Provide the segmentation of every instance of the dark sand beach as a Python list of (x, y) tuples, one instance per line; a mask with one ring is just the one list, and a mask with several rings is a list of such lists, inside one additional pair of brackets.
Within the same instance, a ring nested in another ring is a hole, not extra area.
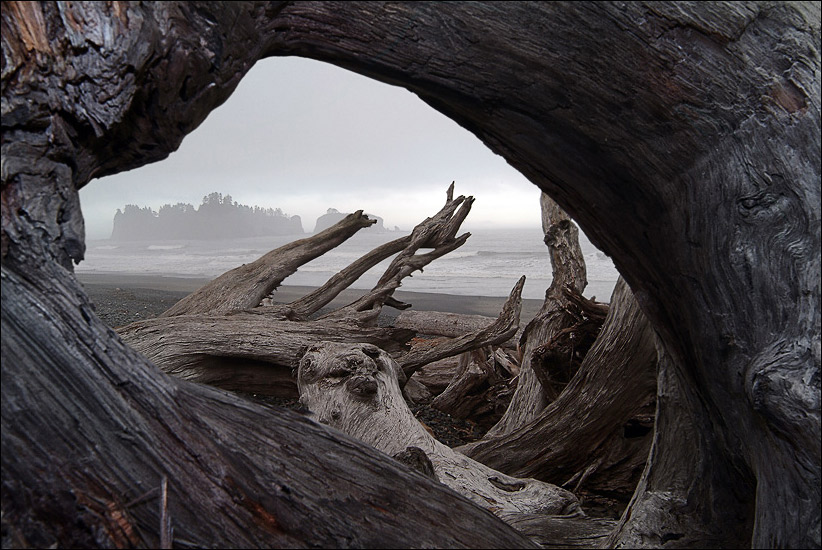
[[(84, 287), (102, 320), (113, 327), (148, 318), (155, 317), (184, 297), (207, 283), (208, 279), (139, 274), (113, 273), (80, 273), (76, 276)], [(394, 296), (399, 300), (412, 305), (412, 310), (427, 311), (437, 311), (497, 317), (506, 299), (501, 297), (468, 296), (414, 292), (398, 290)], [(279, 303), (288, 303), (310, 292), (314, 288), (299, 286), (282, 286), (276, 290), (275, 301)], [(342, 292), (328, 307), (333, 309), (347, 304), (364, 294), (365, 290), (348, 289)], [(522, 303), (521, 323), (525, 323), (535, 316), (542, 304), (541, 300), (525, 299)], [(381, 323), (388, 324), (399, 312), (386, 306), (381, 317)]]

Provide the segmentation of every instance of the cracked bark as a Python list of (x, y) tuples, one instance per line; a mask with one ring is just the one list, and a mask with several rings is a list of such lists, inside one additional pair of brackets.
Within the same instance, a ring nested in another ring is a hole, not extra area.
[[(84, 253), (83, 223), (77, 191), (92, 179), (164, 159), (230, 93), (256, 60), (273, 55), (299, 55), (326, 61), (410, 90), (470, 131), (559, 203), (615, 262), (660, 338), (664, 362), (658, 381), (659, 407), (650, 461), (612, 545), (819, 547), (820, 539), (820, 276), (820, 13), (817, 3), (441, 3), (5, 3), (2, 12), (2, 312), (3, 522), (30, 545), (108, 545), (129, 535), (105, 518), (112, 494), (136, 496), (157, 485), (162, 469), (172, 468), (184, 485), (168, 476), (171, 518), (191, 518), (187, 536), (196, 543), (270, 546), (278, 528), (281, 544), (366, 545), (363, 535), (404, 546), (402, 532), (425, 545), (510, 545), (522, 543), (491, 518), (442, 494), (392, 509), (392, 496), (340, 516), (321, 511), (312, 491), (257, 493), (248, 463), (270, 464), (267, 477), (278, 471), (345, 471), (365, 486), (395, 489), (407, 477), (382, 461), (377, 471), (366, 448), (308, 428), (304, 440), (341, 458), (332, 465), (319, 453), (309, 462), (276, 445), (280, 435), (268, 432), (265, 452), (249, 439), (256, 429), (287, 431), (297, 420), (271, 412), (263, 424), (231, 397), (165, 377), (98, 321), (69, 270)], [(77, 426), (54, 411), (85, 402), (83, 441), (66, 442)], [(151, 445), (115, 445), (109, 434), (136, 433)], [(110, 489), (78, 492), (63, 473), (82, 471), (89, 487)], [(231, 462), (228, 479), (215, 474), (238, 447), (254, 457)], [(405, 484), (409, 500), (435, 488), (416, 478)], [(87, 468), (62, 470), (43, 456), (84, 462)], [(228, 529), (212, 531), (202, 517), (219, 518), (228, 511)], [(189, 473), (176, 466), (183, 448), (199, 468)], [(447, 509), (453, 523), (447, 532), (431, 527)], [(134, 466), (120, 478), (106, 475), (118, 462)], [(203, 499), (188, 498), (180, 487), (203, 489)], [(156, 419), (172, 422), (176, 439), (161, 438), (170, 431)], [(186, 406), (203, 414), (188, 424)], [(231, 434), (215, 433), (207, 424), (212, 420)], [(158, 526), (155, 505), (146, 524)], [(466, 536), (453, 540), (454, 521)], [(323, 528), (323, 537), (307, 531), (306, 525)], [(289, 484), (270, 478), (267, 488)]]

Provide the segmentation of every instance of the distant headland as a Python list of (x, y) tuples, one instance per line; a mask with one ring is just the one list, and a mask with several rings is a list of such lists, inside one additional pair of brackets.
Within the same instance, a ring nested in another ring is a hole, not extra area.
[(217, 239), (280, 235), (301, 235), (305, 233), (299, 216), (290, 216), (284, 213), (278, 208), (266, 208), (239, 204), (229, 196), (214, 192), (204, 197), (201, 205), (197, 209), (190, 204), (178, 203), (173, 205), (167, 204), (155, 212), (149, 207), (142, 207), (135, 205), (126, 205), (123, 210), (118, 209), (115, 215), (111, 239), (120, 241), (137, 240), (169, 240), (192, 239), (212, 240)]
[[(305, 234), (300, 215), (289, 216), (279, 208), (268, 208), (238, 204), (230, 195), (214, 192), (204, 197), (199, 208), (187, 203), (165, 204), (157, 212), (147, 206), (127, 205), (115, 213), (111, 241), (168, 240), (182, 240), (186, 239), (209, 240), (265, 236), (295, 235), (300, 236)], [(343, 219), (347, 214), (330, 207), (326, 213), (317, 218), (313, 233), (323, 231)], [(367, 229), (372, 232), (401, 231), (396, 227), (392, 230), (384, 226), (383, 218), (372, 214), (366, 214), (371, 218), (376, 219), (376, 223)]]

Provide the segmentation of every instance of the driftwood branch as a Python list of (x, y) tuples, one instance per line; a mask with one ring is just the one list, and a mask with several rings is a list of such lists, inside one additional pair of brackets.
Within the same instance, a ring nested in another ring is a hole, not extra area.
[[(374, 324), (384, 303), (390, 302), (393, 307), (403, 309), (409, 306), (393, 300), (392, 295), (401, 284), (402, 280), (418, 270), (422, 272), (423, 268), (434, 260), (460, 247), (469, 238), (470, 232), (459, 237), (455, 236), (462, 222), (470, 211), (474, 198), (461, 196), (453, 198), (454, 185), (452, 181), (447, 192), (446, 204), (436, 215), (423, 221), (415, 227), (405, 248), (397, 254), (372, 290), (351, 304), (328, 314), (323, 318), (349, 318), (356, 319), (361, 323)], [(432, 251), (422, 254), (416, 254), (422, 247)]]
[(304, 320), (332, 301), (343, 290), (347, 288), (368, 270), (380, 262), (404, 249), (410, 243), (411, 237), (410, 235), (392, 241), (376, 248), (354, 262), (336, 274), (323, 285), (301, 298), (283, 306), (271, 306), (258, 308), (258, 313), (269, 314), (277, 314), (281, 310), (285, 317), (294, 320)]
[(168, 478), (164, 476), (161, 481), (160, 498), (160, 541), (159, 548), (164, 549), (169, 549), (173, 548), (173, 529), (171, 523), (171, 519), (168, 508)]
[(419, 367), (437, 360), (489, 345), (497, 345), (506, 341), (516, 333), (519, 325), (519, 317), (521, 309), (521, 294), (525, 279), (524, 275), (516, 284), (503, 307), (499, 316), (493, 323), (475, 332), (442, 342), (430, 347), (424, 347), (413, 349), (399, 359), (402, 369), (409, 379)]
[(563, 310), (569, 324), (555, 332), (551, 339), (536, 347), (531, 346), (528, 364), (539, 382), (548, 401), (552, 402), (561, 394), (565, 387), (579, 369), (580, 365), (598, 336), (609, 309), (607, 305), (583, 297), (573, 289), (562, 288), (568, 304)]
[(293, 242), (271, 251), (254, 262), (240, 266), (223, 274), (174, 305), (161, 316), (166, 317), (197, 314), (216, 315), (238, 310), (243, 310), (259, 306), (262, 300), (282, 283), (285, 278), (296, 272), (298, 268), (344, 242), (358, 231), (375, 223), (375, 219), (370, 219), (358, 210), (326, 230), (311, 237)]
[(458, 368), (452, 380), (443, 392), (432, 401), (431, 406), (458, 418), (465, 418), (472, 410), (475, 404), (469, 401), (466, 397), (473, 392), (477, 387), (488, 379), (487, 357), (483, 349), (472, 352), (465, 352), (459, 356)]
[[(391, 324), (396, 328), (402, 328), (412, 330), (420, 334), (432, 336), (458, 337), (481, 330), (494, 322), (494, 318), (489, 316), (435, 311), (424, 311), (408, 310), (399, 314)], [(510, 339), (498, 345), (511, 349), (515, 349), (522, 329), (522, 324), (516, 334)]]
[[(373, 321), (384, 304), (403, 310), (409, 306), (392, 299), (393, 291), (400, 286), (402, 279), (418, 268), (421, 272), (423, 267), (435, 259), (462, 245), (469, 235), (455, 239), (454, 235), (470, 210), (474, 197), (453, 197), (454, 187), (453, 181), (447, 191), (446, 203), (438, 213), (417, 225), (410, 234), (380, 246), (358, 259), (336, 274), (323, 285), (301, 298), (287, 305), (258, 307), (255, 312), (296, 320), (304, 320), (330, 302), (341, 292), (362, 276), (366, 271), (392, 255), (399, 254), (386, 270), (375, 288), (349, 307), (338, 311), (332, 316), (345, 317), (354, 314), (359, 318), (359, 322)], [(413, 256), (420, 247), (435, 248), (434, 252), (421, 256)], [(360, 313), (366, 310), (371, 313), (366, 315)]]

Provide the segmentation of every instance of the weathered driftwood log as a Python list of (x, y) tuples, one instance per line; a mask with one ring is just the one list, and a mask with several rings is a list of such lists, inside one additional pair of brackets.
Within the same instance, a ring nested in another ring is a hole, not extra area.
[(440, 481), (479, 505), (497, 514), (538, 513), (553, 515), (568, 515), (581, 514), (577, 498), (571, 493), (550, 484), (531, 479), (514, 478), (496, 471), (454, 451), (431, 436), (414, 416), (403, 399), (398, 381), (403, 375), (402, 369), (389, 355), (375, 346), (327, 343), (309, 349), (301, 361), (297, 377), (301, 403), (313, 412), (318, 421), (341, 430), (391, 456), (405, 451), (407, 447), (418, 447), (428, 456)]
[[(493, 323), (495, 319), (484, 315), (462, 314), (449, 312), (408, 310), (400, 313), (391, 324), (396, 328), (401, 328), (413, 330), (419, 334), (438, 336), (457, 337), (480, 330)], [(515, 349), (521, 333), (525, 325), (520, 323), (520, 327), (513, 337), (498, 345), (511, 349)]]
[[(65, 454), (66, 463), (83, 464), (112, 432), (113, 425), (52, 431), (39, 391), (20, 391), (48, 364), (80, 381), (99, 380), (104, 373), (140, 373), (129, 386), (105, 377), (92, 389), (100, 412), (109, 399), (141, 400), (145, 410), (163, 410), (168, 392), (147, 396), (145, 381), (160, 375), (138, 354), (111, 355), (102, 350), (123, 350), (118, 337), (97, 322), (79, 285), (63, 283), (72, 263), (84, 257), (84, 231), (78, 191), (93, 179), (166, 158), (233, 90), (250, 67), (268, 55), (301, 55), (332, 63), (407, 89), (469, 130), (568, 210), (596, 245), (611, 256), (662, 340), (665, 363), (659, 378), (659, 410), (651, 462), (612, 544), (634, 545), (819, 547), (822, 494), (822, 460), (819, 375), (822, 252), (820, 230), (820, 10), (817, 2), (662, 3), (382, 3), (358, 2), (3, 3), (1, 256), (5, 278), (3, 348), (3, 386), (3, 480), (26, 478), (26, 487), (2, 493), (3, 521), (65, 541), (83, 525), (102, 534), (103, 517), (73, 503), (56, 517), (45, 495), (78, 494), (57, 476), (39, 475), (38, 458), (59, 456), (65, 437), (89, 442), (89, 454)], [(149, 423), (148, 433), (169, 443), (155, 452), (167, 461), (210, 433), (201, 425), (170, 440), (166, 428)], [(136, 491), (155, 483), (157, 476), (133, 448), (116, 456), (135, 473), (122, 485)], [(378, 536), (389, 531), (376, 510), (365, 510), (349, 524)], [(6, 422), (12, 410), (38, 411), (32, 423)], [(194, 475), (189, 485), (218, 491), (220, 480)], [(171, 384), (181, 402), (200, 393), (184, 384)], [(6, 318), (22, 325), (33, 342), (5, 329)], [(346, 467), (357, 468), (358, 453), (338, 453)], [(120, 425), (131, 430), (144, 425), (140, 418), (124, 416)], [(231, 412), (198, 404), (231, 424)], [(216, 511), (192, 501), (198, 520)], [(18, 455), (28, 458), (12, 475), (7, 467)], [(437, 532), (414, 523), (417, 537)], [(215, 449), (198, 455), (201, 463), (219, 455)], [(198, 543), (227, 544), (225, 534)], [(240, 506), (232, 499), (220, 512)], [(103, 472), (90, 474), (90, 487)], [(29, 441), (29, 455), (17, 446)], [(261, 510), (275, 511), (268, 499)]]
[(633, 492), (645, 463), (651, 441), (651, 427), (641, 430), (628, 422), (655, 400), (657, 355), (655, 335), (624, 280), (620, 278), (616, 286), (608, 315), (599, 336), (565, 390), (530, 423), (504, 436), (485, 436), (483, 440), (460, 447), (460, 451), (492, 467), (513, 475), (534, 476), (575, 490), (581, 486), (597, 491), (626, 497)]
[[(453, 182), (447, 192), (446, 204), (436, 215), (418, 224), (410, 235), (378, 247), (339, 272), (320, 288), (289, 304), (277, 306), (261, 306), (262, 299), (300, 266), (340, 243), (371, 222), (358, 211), (320, 234), (286, 245), (268, 253), (255, 262), (230, 270), (179, 302), (158, 318), (145, 320), (117, 328), (123, 339), (168, 373), (185, 379), (248, 392), (295, 397), (295, 384), (288, 374), (295, 369), (304, 349), (321, 341), (360, 342), (377, 345), (395, 355), (410, 375), (421, 365), (510, 338), (518, 326), (524, 277), (515, 286), (498, 319), (472, 333), (440, 343), (421, 351), (404, 347), (415, 334), (409, 330), (375, 326), (383, 304), (405, 307), (391, 298), (403, 278), (464, 243), (469, 235), (455, 236), (470, 209), (474, 197), (453, 197)], [(329, 302), (363, 273), (392, 253), (398, 253), (373, 289), (352, 303), (316, 319), (306, 318)], [(416, 254), (423, 247), (431, 250), (423, 254)]]
[(347, 321), (319, 320), (305, 322), (271, 319), (266, 316), (241, 312), (228, 315), (184, 315), (143, 320), (117, 329), (124, 341), (159, 366), (164, 372), (187, 380), (214, 385), (221, 388), (285, 397), (297, 397), (293, 372), (306, 348), (323, 341), (360, 342), (383, 346), (392, 353), (402, 354), (406, 349), (402, 346), (414, 336), (414, 332), (387, 327), (370, 327), (357, 325)]
[[(521, 547), (530, 543), (492, 515), (431, 480), (387, 459), (370, 447), (291, 412), (264, 407), (227, 392), (169, 377), (120, 341), (109, 337), (114, 333), (94, 316), (80, 286), (68, 272), (52, 264), (49, 292), (36, 289), (28, 275), (2, 265), (2, 407), (3, 547), (161, 548), (160, 484), (168, 479), (167, 500), (173, 547), (429, 547)], [(80, 341), (65, 337), (80, 333)]]
[[(431, 347), (406, 349), (405, 345), (415, 334), (410, 330), (372, 326), (382, 304), (375, 306), (369, 296), (380, 296), (381, 303), (391, 296), (384, 285), (378, 285), (377, 290), (352, 304), (330, 313), (319, 319), (300, 321), (284, 320), (270, 313), (270, 307), (217, 315), (178, 315), (138, 321), (117, 329), (123, 339), (168, 373), (192, 381), (212, 384), (221, 388), (286, 397), (296, 397), (294, 379), (288, 374), (293, 372), (306, 348), (321, 341), (360, 342), (377, 345), (394, 354), (407, 374), (402, 380), (403, 386), (417, 368), (428, 363), (509, 339), (518, 326), (524, 276), (515, 286), (498, 319), (489, 326), (458, 338), (441, 340)], [(372, 304), (367, 308), (359, 310), (357, 303)], [(290, 305), (277, 311), (290, 311)]]
[(433, 311), (415, 311), (411, 310), (400, 313), (392, 323), (393, 327), (409, 329), (421, 334), (436, 336), (458, 337), (483, 328), (493, 322), (493, 318), (481, 315), (471, 315)]
[(519, 345), (521, 352), (520, 372), (516, 389), (510, 404), (498, 423), (489, 430), (487, 437), (503, 436), (527, 424), (536, 417), (556, 395), (549, 384), (543, 385), (531, 364), (536, 349), (543, 344), (552, 340), (559, 332), (573, 324), (578, 316), (571, 312), (575, 305), (568, 295), (580, 297), (587, 283), (585, 262), (579, 243), (577, 228), (568, 215), (560, 206), (543, 192), (541, 198), (542, 225), (552, 267), (553, 277), (551, 285), (546, 291), (545, 300), (538, 314), (528, 323), (520, 336)]

